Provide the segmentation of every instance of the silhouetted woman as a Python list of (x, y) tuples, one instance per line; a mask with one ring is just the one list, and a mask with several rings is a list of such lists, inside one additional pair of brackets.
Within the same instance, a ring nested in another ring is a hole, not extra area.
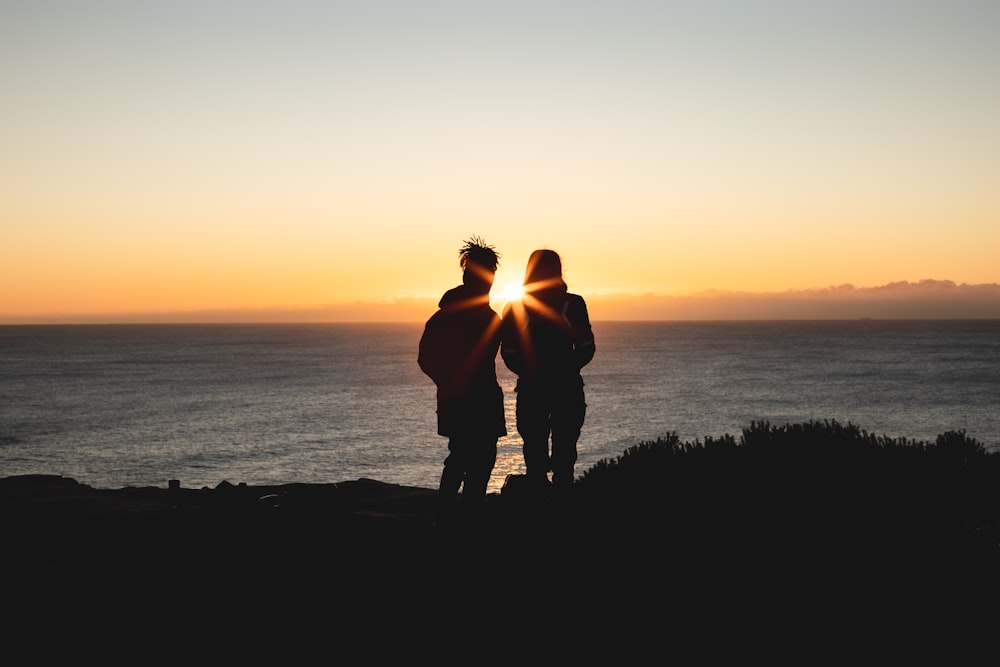
[(553, 490), (562, 491), (573, 483), (578, 441), (587, 411), (581, 369), (592, 360), (595, 352), (594, 337), (585, 301), (581, 296), (569, 293), (563, 277), (560, 256), (552, 250), (542, 249), (533, 252), (529, 258), (524, 281), (524, 297), (504, 307), (503, 330), (500, 352), (505, 365), (517, 376), (516, 425), (523, 442), (523, 453), (529, 485), (533, 488), (548, 488), (547, 472), (551, 471)]

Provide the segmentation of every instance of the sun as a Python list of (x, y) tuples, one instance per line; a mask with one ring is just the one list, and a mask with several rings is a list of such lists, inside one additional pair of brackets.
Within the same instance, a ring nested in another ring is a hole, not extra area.
[(524, 292), (522, 283), (517, 280), (506, 283), (500, 292), (499, 297), (504, 302), (510, 302), (520, 300), (523, 296)]

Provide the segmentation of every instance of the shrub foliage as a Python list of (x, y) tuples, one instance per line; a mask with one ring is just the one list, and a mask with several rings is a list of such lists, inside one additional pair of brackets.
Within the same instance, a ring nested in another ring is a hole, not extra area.
[(827, 420), (783, 425), (753, 421), (738, 438), (729, 434), (683, 443), (675, 433), (631, 447), (618, 457), (599, 461), (579, 478), (574, 492), (590, 513), (634, 529), (639, 521), (649, 535), (686, 540), (699, 539), (719, 549), (762, 539), (785, 546), (792, 544), (865, 550), (869, 553), (940, 553), (942, 549), (958, 552), (994, 553), (997, 549), (1000, 518), (1000, 457), (961, 430), (942, 433), (933, 443), (872, 435), (854, 425)]

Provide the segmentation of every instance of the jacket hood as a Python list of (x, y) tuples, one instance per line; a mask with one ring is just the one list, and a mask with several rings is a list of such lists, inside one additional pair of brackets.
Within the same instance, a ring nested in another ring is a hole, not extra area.
[(460, 306), (466, 307), (489, 303), (489, 290), (484, 292), (480, 289), (476, 289), (468, 285), (464, 284), (451, 289), (444, 293), (438, 304), (438, 308), (452, 308)]

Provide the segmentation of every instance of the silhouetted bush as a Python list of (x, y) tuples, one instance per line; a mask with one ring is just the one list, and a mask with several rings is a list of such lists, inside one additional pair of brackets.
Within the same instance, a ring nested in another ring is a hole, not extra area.
[(989, 466), (998, 457), (962, 431), (951, 431), (938, 436), (934, 444), (872, 435), (852, 424), (843, 425), (832, 420), (777, 426), (764, 422), (754, 422), (743, 430), (739, 440), (728, 433), (718, 438), (708, 437), (703, 441), (681, 442), (675, 433), (630, 447), (620, 456), (599, 461), (579, 477), (578, 484), (583, 487), (615, 488), (630, 495), (656, 491), (662, 482), (678, 481), (679, 473), (696, 473), (695, 467), (711, 466), (713, 475), (736, 471), (758, 473), (771, 482), (775, 476), (789, 476), (784, 480), (801, 479), (847, 482), (847, 477), (868, 477), (873, 470), (886, 473), (924, 468), (945, 475), (976, 466)]
[(632, 530), (640, 525), (654, 543), (657, 538), (681, 543), (694, 541), (713, 549), (739, 549), (745, 555), (747, 541), (768, 541), (772, 556), (775, 549), (803, 548), (886, 555), (960, 553), (972, 550), (996, 552), (1000, 522), (1000, 457), (962, 431), (948, 431), (931, 443), (869, 434), (855, 425), (828, 421), (814, 421), (798, 424), (777, 425), (754, 421), (737, 438), (729, 434), (683, 443), (675, 433), (628, 448), (622, 455), (597, 462), (576, 481), (577, 497), (590, 516), (605, 517), (608, 523)]

